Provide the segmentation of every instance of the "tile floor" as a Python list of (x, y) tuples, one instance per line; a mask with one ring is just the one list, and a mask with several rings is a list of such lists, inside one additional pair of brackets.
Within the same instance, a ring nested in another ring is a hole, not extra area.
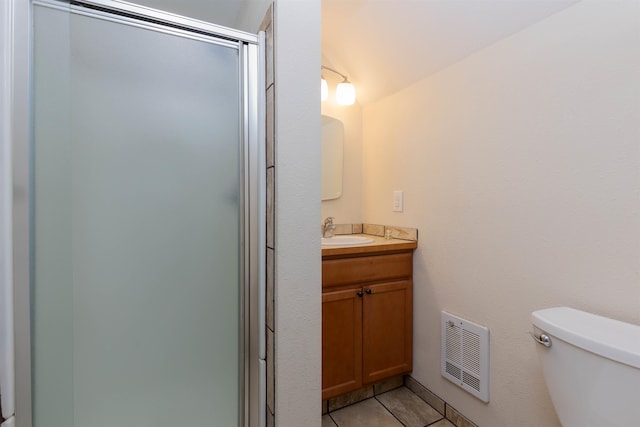
[(456, 427), (409, 389), (403, 386), (360, 402), (328, 413), (322, 417), (322, 427), (449, 427)]

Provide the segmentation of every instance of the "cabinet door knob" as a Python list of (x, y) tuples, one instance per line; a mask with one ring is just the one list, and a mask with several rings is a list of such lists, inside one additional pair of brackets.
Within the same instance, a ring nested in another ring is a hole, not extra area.
[(358, 297), (362, 297), (363, 296), (363, 292), (362, 291), (358, 291), (357, 294)]
[(372, 292), (370, 288), (369, 288), (364, 291), (368, 294), (372, 294)]

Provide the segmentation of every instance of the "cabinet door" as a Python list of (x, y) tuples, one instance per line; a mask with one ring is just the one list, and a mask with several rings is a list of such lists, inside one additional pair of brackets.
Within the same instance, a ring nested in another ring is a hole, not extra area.
[(364, 286), (365, 294), (363, 300), (363, 379), (364, 383), (372, 383), (391, 376), (410, 372), (412, 368), (412, 283), (409, 279), (368, 286)]
[(357, 288), (323, 293), (322, 316), (322, 398), (326, 399), (360, 388), (362, 383), (362, 290), (360, 287)]

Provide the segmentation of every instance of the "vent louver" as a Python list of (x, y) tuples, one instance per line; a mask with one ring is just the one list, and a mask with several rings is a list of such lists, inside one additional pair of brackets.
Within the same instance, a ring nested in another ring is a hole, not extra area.
[(441, 315), (442, 340), (441, 347), (442, 358), (441, 363), (441, 374), (446, 378), (486, 403), (489, 401), (489, 329), (471, 322), (452, 315), (443, 311)]

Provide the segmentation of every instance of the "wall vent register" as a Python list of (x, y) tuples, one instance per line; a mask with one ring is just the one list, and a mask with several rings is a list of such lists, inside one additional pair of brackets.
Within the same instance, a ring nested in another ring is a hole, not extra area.
[(462, 388), (466, 391), (485, 402), (489, 402), (489, 329), (458, 317), (442, 311), (441, 316), (441, 375)]

